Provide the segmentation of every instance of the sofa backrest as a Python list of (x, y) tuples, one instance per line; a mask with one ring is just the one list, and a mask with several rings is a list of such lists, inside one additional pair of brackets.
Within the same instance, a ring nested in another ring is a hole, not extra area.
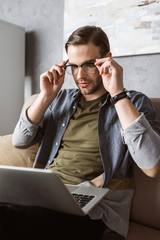
[[(147, 176), (143, 173), (141, 169), (139, 169), (134, 163), (135, 188), (135, 192), (132, 203), (131, 214), (131, 220), (137, 222), (141, 223), (148, 226), (155, 228), (160, 229), (160, 177), (156, 178), (151, 178)], [(155, 108), (159, 122), (160, 120), (160, 98), (152, 99), (151, 100)]]
[(157, 117), (160, 123), (160, 98), (151, 98), (152, 103), (155, 109), (157, 116)]

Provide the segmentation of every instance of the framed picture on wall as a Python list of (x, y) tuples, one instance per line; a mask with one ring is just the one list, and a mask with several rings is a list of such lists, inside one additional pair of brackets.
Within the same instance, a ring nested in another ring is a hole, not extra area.
[(64, 41), (66, 41), (67, 37), (76, 29), (81, 26), (88, 25), (94, 25), (99, 26), (105, 31), (109, 38), (111, 49), (113, 56), (121, 56), (138, 55), (145, 54), (160, 53), (160, 0), (128, 0), (121, 0), (123, 1), (115, 0), (104, 0), (94, 1), (96, 0), (81, 1), (65, 0), (64, 32)]

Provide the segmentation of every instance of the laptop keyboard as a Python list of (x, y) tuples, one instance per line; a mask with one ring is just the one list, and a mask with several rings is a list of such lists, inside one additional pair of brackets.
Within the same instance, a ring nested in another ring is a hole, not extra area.
[(72, 193), (73, 198), (75, 199), (80, 206), (82, 208), (92, 200), (95, 196), (88, 195), (78, 194)]

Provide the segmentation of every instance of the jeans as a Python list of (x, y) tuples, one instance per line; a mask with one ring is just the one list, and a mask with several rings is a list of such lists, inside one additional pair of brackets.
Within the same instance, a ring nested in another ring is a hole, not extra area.
[(46, 240), (47, 239), (56, 239), (60, 240), (62, 239), (77, 240), (81, 239), (85, 240), (91, 240), (89, 239), (96, 240), (101, 239), (103, 233), (106, 228), (105, 224), (100, 220), (91, 220), (89, 216), (78, 216), (62, 213), (39, 207), (21, 206), (5, 204), (0, 204), (0, 240), (17, 239), (22, 239), (20, 240), (28, 239), (32, 239), (37, 240), (42, 239)]

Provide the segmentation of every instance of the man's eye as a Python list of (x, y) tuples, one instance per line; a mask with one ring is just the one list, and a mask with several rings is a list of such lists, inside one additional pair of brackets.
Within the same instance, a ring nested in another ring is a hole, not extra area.
[(73, 69), (77, 69), (79, 67), (76, 65), (71, 65), (72, 70)]
[(70, 65), (69, 67), (72, 71), (76, 71), (78, 67), (77, 65)]
[(95, 67), (94, 63), (87, 63), (86, 62), (85, 67), (90, 68), (94, 68)]

